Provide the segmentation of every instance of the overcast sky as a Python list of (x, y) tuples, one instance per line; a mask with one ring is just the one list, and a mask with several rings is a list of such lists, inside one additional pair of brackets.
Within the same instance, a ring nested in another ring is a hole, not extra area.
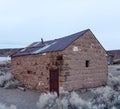
[(94, 34), (104, 47), (106, 50), (115, 49), (120, 49), (120, 0), (0, 0), (0, 48), (23, 47), (33, 42), (38, 41), (42, 38), (45, 40), (48, 40), (57, 38), (72, 34), (89, 28)]

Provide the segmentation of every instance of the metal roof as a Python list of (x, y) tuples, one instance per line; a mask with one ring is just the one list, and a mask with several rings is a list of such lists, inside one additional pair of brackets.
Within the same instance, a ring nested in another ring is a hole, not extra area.
[(68, 36), (53, 40), (47, 41), (46, 40), (43, 44), (40, 40), (40, 42), (35, 42), (31, 44), (27, 47), (20, 50), (16, 53), (13, 55), (11, 56), (13, 57), (26, 55), (37, 54), (49, 52), (59, 51), (63, 50), (67, 47), (73, 42), (79, 38), (79, 37), (84, 36), (82, 35), (88, 31), (90, 30), (88, 29), (83, 31), (82, 31)]

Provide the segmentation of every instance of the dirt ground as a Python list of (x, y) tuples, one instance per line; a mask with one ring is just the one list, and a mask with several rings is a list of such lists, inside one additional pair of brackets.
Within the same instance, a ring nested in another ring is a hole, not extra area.
[(16, 105), (17, 109), (38, 109), (36, 104), (39, 98), (40, 94), (41, 93), (36, 91), (30, 90), (22, 91), (18, 89), (8, 89), (0, 88), (0, 103), (7, 105), (7, 106), (12, 105), (10, 104)]
[[(5, 106), (10, 106), (11, 104), (16, 106), (17, 108), (18, 109), (40, 109), (37, 107), (37, 103), (39, 99), (40, 94), (41, 93), (33, 90), (30, 90), (22, 91), (18, 89), (8, 89), (0, 88), (0, 103), (7, 105)], [(82, 92), (84, 93), (77, 92), (81, 97), (82, 98), (86, 100), (89, 98), (92, 98), (93, 94), (88, 91), (86, 92)]]

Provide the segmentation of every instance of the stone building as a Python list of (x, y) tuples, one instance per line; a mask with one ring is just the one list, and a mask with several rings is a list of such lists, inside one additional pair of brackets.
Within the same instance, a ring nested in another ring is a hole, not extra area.
[(93, 87), (97, 87), (106, 84), (107, 78), (108, 73), (107, 58), (106, 52), (102, 46), (91, 31), (92, 30), (86, 29), (88, 30), (85, 30), (69, 36), (53, 40), (47, 41), (44, 42), (43, 40), (39, 42), (35, 42), (11, 56), (12, 58), (12, 73), (14, 74), (15, 78), (22, 82), (27, 88), (36, 89), (41, 91), (42, 92), (55, 91), (57, 92), (65, 90), (69, 91), (74, 90), (85, 88)]
[(111, 65), (116, 64), (120, 64), (120, 50), (109, 50), (108, 52), (107, 50), (108, 58), (108, 64)]

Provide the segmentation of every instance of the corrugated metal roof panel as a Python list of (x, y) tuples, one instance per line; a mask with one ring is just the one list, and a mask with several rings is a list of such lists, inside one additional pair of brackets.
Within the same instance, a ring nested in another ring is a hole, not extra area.
[(44, 43), (39, 42), (35, 42), (30, 45), (22, 50), (18, 51), (16, 54), (12, 55), (12, 57), (17, 56), (27, 55), (32, 54), (36, 54), (48, 52), (58, 51), (63, 50), (67, 47), (73, 42), (79, 38), (79, 37), (84, 36), (82, 35), (88, 31), (90, 30), (88, 29), (83, 31), (82, 31), (75, 34), (73, 34), (69, 36), (53, 40), (49, 41), (45, 41)]
[(41, 52), (46, 50), (50, 48), (50, 47), (56, 43), (57, 42), (53, 42), (53, 43), (45, 45), (44, 47), (40, 48), (32, 53), (32, 54), (36, 54), (41, 53)]

